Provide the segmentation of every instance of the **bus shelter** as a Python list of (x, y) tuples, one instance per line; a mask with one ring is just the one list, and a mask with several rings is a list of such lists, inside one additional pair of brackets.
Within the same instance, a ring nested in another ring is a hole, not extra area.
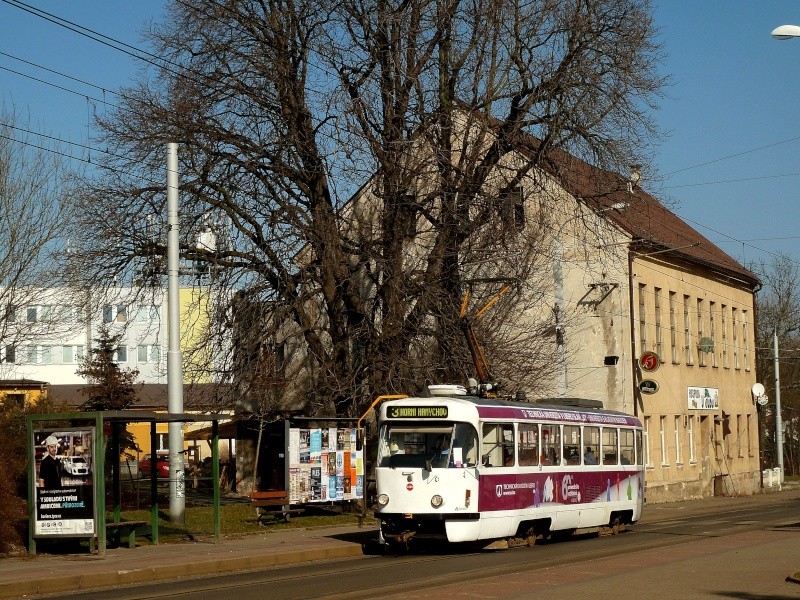
[[(97, 538), (99, 552), (105, 554), (108, 528), (125, 525), (121, 519), (120, 437), (127, 423), (150, 423), (151, 449), (157, 446), (157, 423), (200, 423), (211, 422), (210, 435), (212, 455), (214, 541), (219, 542), (221, 533), (219, 467), (219, 421), (229, 419), (228, 415), (181, 413), (161, 413), (123, 410), (30, 415), (27, 419), (29, 553), (36, 554), (36, 539), (73, 538)], [(158, 544), (158, 471), (153, 467), (150, 471), (150, 522), (152, 542)], [(113, 521), (106, 523), (106, 449), (108, 444), (112, 458), (110, 483)], [(176, 484), (176, 493), (184, 495), (184, 483), (181, 478)], [(55, 461), (58, 451), (69, 453), (60, 458), (57, 475)]]

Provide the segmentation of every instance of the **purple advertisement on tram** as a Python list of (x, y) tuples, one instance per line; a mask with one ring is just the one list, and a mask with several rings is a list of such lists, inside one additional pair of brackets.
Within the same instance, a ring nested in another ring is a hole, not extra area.
[(524, 509), (549, 504), (559, 504), (566, 505), (635, 500), (642, 497), (641, 480), (638, 472), (624, 471), (571, 472), (570, 471), (522, 474), (482, 474), (480, 481), (478, 510), (484, 511)]

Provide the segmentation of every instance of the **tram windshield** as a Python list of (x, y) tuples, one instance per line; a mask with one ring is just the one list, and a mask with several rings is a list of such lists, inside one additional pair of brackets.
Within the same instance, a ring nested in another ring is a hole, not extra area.
[(473, 467), (477, 465), (478, 453), (478, 437), (474, 426), (465, 423), (445, 424), (421, 423), (390, 423), (382, 425), (378, 450), (378, 465), (382, 467), (401, 468), (452, 468)]

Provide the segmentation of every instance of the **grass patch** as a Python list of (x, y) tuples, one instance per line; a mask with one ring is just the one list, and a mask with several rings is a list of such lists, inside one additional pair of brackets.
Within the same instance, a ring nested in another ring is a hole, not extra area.
[[(359, 524), (360, 515), (355, 513), (346, 513), (335, 509), (325, 510), (329, 507), (307, 507), (302, 515), (293, 515), (288, 523), (277, 519), (266, 519), (265, 525), (260, 525), (257, 520), (255, 509), (245, 502), (221, 505), (220, 515), (221, 521), (221, 535), (232, 536), (260, 533), (276, 530), (311, 528)], [(177, 542), (206, 537), (214, 535), (213, 516), (213, 508), (205, 506), (191, 506), (185, 508), (185, 524), (176, 524), (171, 522), (168, 508), (159, 508), (159, 542)], [(150, 521), (151, 515), (150, 510), (122, 510), (121, 520), (140, 521)], [(373, 522), (372, 516), (360, 520), (369, 527)], [(113, 513), (107, 513), (107, 522), (113, 521)]]

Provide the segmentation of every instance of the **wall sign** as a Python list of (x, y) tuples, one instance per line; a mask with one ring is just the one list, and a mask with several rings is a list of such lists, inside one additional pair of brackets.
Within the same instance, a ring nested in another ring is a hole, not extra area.
[(719, 392), (718, 388), (704, 387), (696, 387), (690, 386), (688, 389), (688, 408), (691, 410), (719, 410)]
[(648, 372), (652, 372), (657, 370), (660, 366), (660, 359), (658, 355), (654, 352), (649, 352), (649, 351), (641, 354), (639, 358), (639, 365), (642, 370)]
[(649, 379), (645, 379), (640, 382), (638, 387), (641, 392), (645, 394), (653, 394), (657, 392), (659, 388), (658, 382)]

